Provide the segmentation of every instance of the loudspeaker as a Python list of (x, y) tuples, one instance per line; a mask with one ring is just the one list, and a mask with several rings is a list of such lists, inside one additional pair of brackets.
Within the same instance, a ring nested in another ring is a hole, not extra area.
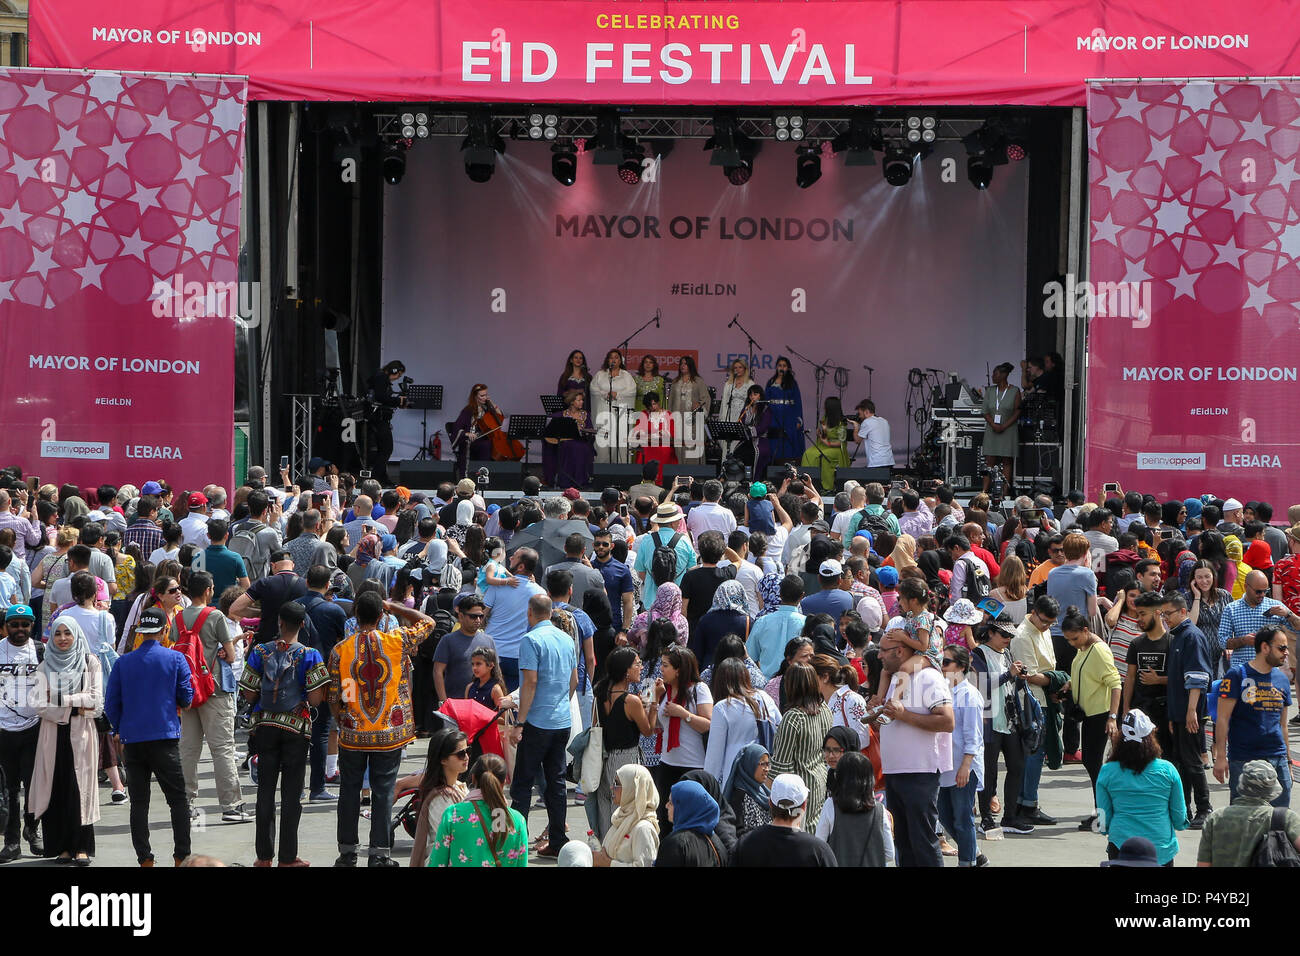
[(428, 489), (435, 488), (441, 483), (454, 481), (455, 462), (451, 460), (404, 460), (397, 463), (398, 471), (401, 484), (412, 489)]
[(613, 487), (626, 491), (633, 485), (641, 482), (642, 465), (625, 463), (596, 463), (593, 467), (593, 473), (592, 486), (597, 490), (602, 490), (606, 487)]
[(521, 486), (524, 473), (523, 462), (517, 461), (470, 460), (467, 464), (466, 476), (477, 481), (477, 475), (480, 469), (486, 469), (489, 476), (488, 487), (498, 490), (517, 491)]
[(669, 487), (674, 479), (678, 476), (690, 476), (699, 481), (718, 478), (718, 470), (717, 465), (699, 464), (691, 465), (665, 465), (664, 470), (664, 487)]
[(859, 467), (853, 468), (835, 468), (835, 479), (836, 489), (842, 488), (845, 481), (854, 480), (864, 485), (871, 482), (879, 482), (887, 488), (892, 480), (892, 468), (887, 466), (870, 468)]

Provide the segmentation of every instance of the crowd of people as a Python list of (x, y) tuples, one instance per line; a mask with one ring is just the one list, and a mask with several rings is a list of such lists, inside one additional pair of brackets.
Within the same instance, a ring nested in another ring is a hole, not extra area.
[[(0, 474), (0, 762), (6, 809), (0, 863), (31, 854), (89, 866), (102, 806), (127, 804), (136, 860), (154, 865), (148, 818), (153, 780), (169, 805), (174, 862), (191, 858), (203, 745), (211, 756), (222, 824), (254, 823), (253, 865), (297, 867), (302, 800), (336, 804), (337, 866), (358, 866), (366, 817), (366, 865), (393, 866), (393, 822), (410, 819), (413, 866), (522, 866), (539, 857), (579, 866), (888, 866), (988, 865), (979, 842), (1060, 825), (1039, 800), (1043, 771), (1078, 762), (1088, 772), (1095, 808), (1077, 827), (1105, 835), (1105, 854), (1119, 866), (1135, 855), (1172, 866), (1181, 830), (1203, 830), (1198, 863), (1240, 866), (1272, 826), (1300, 847), (1300, 817), (1285, 811), (1292, 786), (1287, 721), (1300, 610), (1300, 506), (1280, 530), (1267, 503), (1209, 497), (1163, 502), (1136, 493), (1013, 500), (1000, 507), (982, 493), (961, 506), (948, 486), (848, 482), (827, 511), (812, 477), (791, 472), (777, 486), (680, 479), (665, 489), (654, 461), (631, 490), (543, 495), (535, 477), (505, 506), (489, 505), (469, 478), (427, 494), (355, 479), (314, 458), (308, 474), (273, 481), (257, 467), (229, 498), (223, 488), (28, 486), (14, 468)], [(589, 839), (568, 832), (569, 775), (584, 801)], [(526, 820), (537, 789), (546, 807), (546, 831), (530, 839)], [(423, 771), (401, 777), (403, 754), (427, 745)], [(1227, 785), (1232, 806), (1212, 806), (1209, 776)]]

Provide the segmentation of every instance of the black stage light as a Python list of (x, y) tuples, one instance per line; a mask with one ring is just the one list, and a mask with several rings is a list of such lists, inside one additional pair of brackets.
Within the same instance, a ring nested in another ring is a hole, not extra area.
[(406, 165), (405, 148), (401, 143), (395, 143), (386, 147), (381, 160), (381, 168), (384, 179), (389, 185), (396, 185), (400, 183), (403, 177)]
[(980, 190), (987, 189), (991, 182), (994, 172), (992, 161), (983, 154), (968, 156), (967, 173), (969, 182), (976, 188)]
[(850, 120), (849, 129), (832, 139), (832, 150), (836, 153), (845, 152), (845, 166), (873, 165), (875, 161), (873, 148), (880, 148), (878, 143), (879, 133), (870, 112), (855, 113)]
[(471, 181), (481, 183), (489, 181), (494, 171), (497, 154), (505, 152), (505, 143), (494, 130), (490, 114), (484, 111), (477, 111), (468, 115), (468, 133), (462, 144), (466, 174)]
[(571, 145), (555, 145), (552, 149), (551, 172), (556, 181), (565, 186), (571, 186), (575, 183), (577, 163), (576, 148)]
[(799, 188), (804, 189), (808, 188), (820, 179), (822, 174), (821, 163), (821, 151), (820, 146), (805, 145), (799, 147), (796, 152), (796, 183)]
[[(987, 189), (993, 177), (994, 166), (1006, 164), (1011, 150), (1007, 137), (1001, 128), (987, 120), (983, 125), (973, 132), (962, 138), (962, 142), (968, 154), (967, 175), (970, 182), (975, 188), (982, 190)], [(1019, 154), (1023, 159), (1023, 151)]]
[(909, 183), (913, 173), (915, 158), (915, 153), (909, 149), (900, 145), (891, 145), (884, 150), (883, 165), (883, 172), (885, 180), (892, 186), (902, 186)]

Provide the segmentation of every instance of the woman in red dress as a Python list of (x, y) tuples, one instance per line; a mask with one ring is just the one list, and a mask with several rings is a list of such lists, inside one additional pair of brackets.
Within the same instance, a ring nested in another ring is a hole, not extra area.
[(675, 430), (672, 416), (661, 408), (659, 394), (650, 391), (643, 398), (644, 411), (639, 415), (630, 438), (630, 445), (640, 445), (635, 461), (642, 464), (648, 461), (657, 461), (660, 466), (660, 475), (664, 465), (679, 463), (674, 444)]

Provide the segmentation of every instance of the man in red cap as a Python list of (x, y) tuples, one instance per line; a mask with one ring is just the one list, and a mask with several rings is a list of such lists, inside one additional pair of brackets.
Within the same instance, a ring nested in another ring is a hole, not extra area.
[(201, 550), (207, 547), (208, 543), (207, 523), (209, 518), (208, 499), (201, 491), (190, 492), (188, 498), (189, 514), (180, 521), (183, 535), (181, 544), (191, 544)]

